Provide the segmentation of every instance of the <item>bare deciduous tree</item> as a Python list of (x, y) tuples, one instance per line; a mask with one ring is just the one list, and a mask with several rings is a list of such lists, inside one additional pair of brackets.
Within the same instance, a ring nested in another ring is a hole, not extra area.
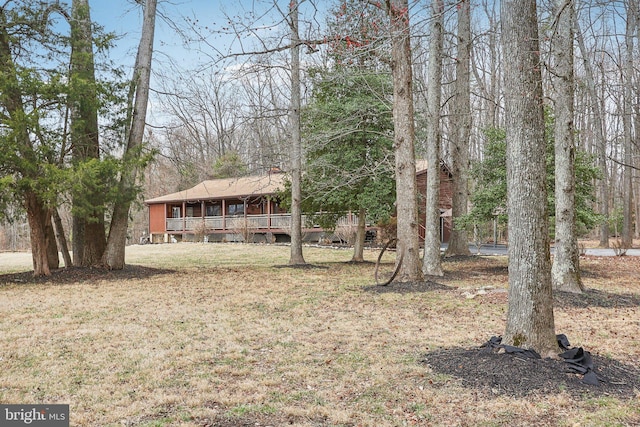
[(622, 196), (623, 210), (623, 219), (621, 241), (622, 245), (626, 248), (632, 247), (633, 241), (633, 162), (634, 141), (632, 113), (633, 111), (633, 100), (637, 97), (634, 94), (634, 41), (636, 37), (636, 31), (638, 7), (638, 2), (635, 0), (627, 0), (627, 12), (625, 42), (625, 59), (623, 73), (624, 90), (623, 93), (623, 123), (624, 157), (623, 180), (623, 192)]
[(440, 194), (440, 136), (441, 132), (440, 125), (441, 93), (443, 36), (444, 30), (444, 1), (436, 0), (431, 3), (432, 15), (429, 49), (427, 94), (427, 134), (426, 138), (427, 166), (425, 239), (424, 255), (422, 269), (423, 274), (434, 276), (444, 276), (441, 264), (440, 242), (440, 210), (439, 206)]
[[(134, 76), (132, 82), (132, 93), (134, 100), (130, 117), (130, 128), (128, 129), (125, 159), (133, 160), (133, 157), (140, 155), (146, 122), (146, 114), (149, 96), (149, 91), (157, 0), (146, 0), (144, 7), (144, 15), (142, 32), (134, 69)], [(123, 269), (125, 264), (125, 252), (130, 208), (132, 200), (129, 196), (116, 202), (113, 211), (106, 248), (102, 260), (103, 265), (111, 269)], [(132, 194), (132, 189), (136, 186), (138, 175), (138, 166), (132, 161), (131, 166), (122, 173), (119, 184), (122, 195)]]
[(396, 279), (401, 282), (422, 280), (422, 274), (419, 256), (419, 249), (417, 203), (417, 191), (414, 144), (415, 146), (415, 136), (412, 79), (412, 69), (409, 14), (408, 0), (392, 0), (387, 2), (388, 12), (391, 24), (391, 63), (394, 91), (393, 102), (394, 142), (396, 169), (396, 194), (398, 255), (403, 257), (402, 265)]
[(579, 21), (574, 19), (576, 39), (581, 53), (586, 82), (586, 90), (588, 91), (590, 100), (589, 107), (593, 115), (593, 124), (598, 165), (601, 171), (602, 175), (598, 185), (598, 194), (600, 209), (600, 214), (605, 218), (600, 227), (600, 247), (609, 247), (609, 228), (608, 224), (609, 210), (609, 191), (607, 179), (607, 142), (604, 116), (606, 111), (602, 106), (598, 93), (596, 84), (594, 68), (587, 51), (583, 33), (580, 29)]
[(552, 269), (552, 274), (554, 289), (581, 293), (584, 289), (580, 275), (576, 228), (575, 189), (576, 185), (575, 172), (575, 156), (576, 150), (574, 136), (574, 93), (573, 34), (574, 4), (573, 0), (556, 0), (554, 34), (552, 40), (552, 55), (554, 64), (551, 68), (555, 91), (555, 200), (556, 204), (555, 211), (555, 253)]
[(298, 1), (290, 1), (289, 16), (289, 22), (291, 34), (291, 98), (289, 122), (291, 137), (291, 158), (290, 162), (291, 168), (291, 247), (289, 265), (300, 265), (305, 263), (302, 251), (302, 216), (301, 201), (302, 197), (301, 184), (302, 154), (300, 115), (301, 102), (300, 87), (300, 40), (298, 22)]
[(452, 216), (454, 225), (446, 252), (446, 256), (465, 255), (470, 255), (467, 233), (464, 229), (457, 229), (455, 219), (467, 213), (469, 176), (468, 177), (469, 161), (469, 142), (471, 126), (470, 95), (470, 64), (471, 42), (471, 8), (469, 0), (463, 0), (458, 3), (458, 21), (456, 69), (455, 92), (454, 96), (453, 139), (451, 151), (451, 169), (453, 178)]

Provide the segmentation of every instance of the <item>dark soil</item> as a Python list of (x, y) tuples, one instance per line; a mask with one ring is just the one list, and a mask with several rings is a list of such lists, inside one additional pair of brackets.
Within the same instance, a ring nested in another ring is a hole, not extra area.
[(0, 285), (13, 284), (66, 284), (82, 282), (90, 283), (97, 280), (119, 281), (144, 278), (157, 275), (170, 274), (175, 274), (175, 270), (153, 268), (136, 265), (125, 265), (124, 269), (120, 270), (110, 270), (105, 268), (93, 267), (72, 267), (53, 270), (51, 276), (42, 276), (34, 277), (33, 271), (5, 274), (0, 275)]
[(363, 288), (364, 291), (374, 293), (397, 293), (402, 294), (427, 292), (444, 290), (449, 291), (457, 289), (457, 288), (448, 286), (432, 281), (422, 281), (420, 282), (393, 282), (387, 286), (375, 285), (367, 286)]
[(497, 261), (493, 258), (475, 255), (468, 256), (460, 256), (444, 257), (442, 261), (443, 268), (446, 269), (445, 277), (449, 280), (467, 279), (470, 277), (480, 277), (489, 276), (503, 278), (506, 282), (508, 279), (508, 266), (502, 261)]
[(583, 293), (579, 294), (567, 292), (554, 292), (554, 306), (562, 308), (576, 307), (579, 308), (596, 307), (611, 308), (634, 307), (640, 306), (640, 296), (633, 294), (616, 294), (594, 289), (586, 289)]
[(580, 375), (566, 372), (567, 365), (564, 361), (551, 359), (534, 359), (493, 351), (486, 348), (476, 348), (468, 349), (454, 348), (440, 350), (425, 354), (422, 362), (438, 373), (450, 375), (461, 380), (465, 386), (474, 387), (495, 395), (505, 395), (513, 397), (522, 397), (534, 394), (555, 393), (565, 391), (576, 397), (611, 396), (622, 398), (635, 398), (640, 388), (640, 369), (634, 366), (613, 359), (592, 355), (595, 372), (601, 380), (599, 385), (590, 385), (583, 383)]

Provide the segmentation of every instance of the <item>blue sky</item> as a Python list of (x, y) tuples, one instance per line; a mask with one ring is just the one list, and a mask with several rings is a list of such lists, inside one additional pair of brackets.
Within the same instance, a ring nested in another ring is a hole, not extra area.
[[(225, 27), (225, 14), (232, 16), (236, 15), (245, 16), (252, 8), (267, 5), (271, 3), (252, 0), (159, 0), (158, 5), (159, 14), (156, 19), (155, 48), (155, 59), (161, 61), (163, 56), (169, 55), (178, 62), (186, 63), (198, 61), (198, 54), (194, 52), (187, 52), (184, 48), (180, 37), (167, 21), (168, 18), (178, 25), (183, 26), (185, 16), (197, 20), (199, 24), (211, 28), (218, 28)], [(132, 0), (89, 0), (92, 20), (103, 26), (106, 31), (113, 32), (123, 37), (116, 44), (110, 55), (116, 62), (132, 66), (139, 40), (142, 23), (142, 8)], [(232, 41), (232, 37), (217, 35), (214, 42), (220, 46), (229, 45)]]
[[(113, 32), (122, 38), (117, 41), (115, 48), (111, 51), (111, 55), (116, 62), (121, 62), (127, 65), (132, 65), (139, 40), (142, 23), (142, 8), (132, 0), (90, 0), (91, 16), (93, 21), (103, 26), (107, 32)], [(220, 15), (220, 1), (202, 0), (181, 0), (168, 2), (160, 0), (159, 5), (159, 11), (176, 21), (181, 22), (181, 15), (193, 15), (194, 13), (207, 19), (213, 19)], [(156, 23), (155, 45), (158, 50), (169, 49), (172, 53), (181, 53), (181, 40), (174, 30), (158, 15)]]
[[(212, 29), (222, 29), (230, 27), (224, 18), (227, 16), (246, 18), (253, 9), (260, 10), (273, 5), (272, 0), (158, 0), (158, 14), (156, 18), (156, 27), (154, 45), (154, 72), (152, 76), (152, 88), (161, 89), (156, 80), (159, 72), (164, 73), (173, 68), (167, 66), (168, 57), (175, 62), (186, 74), (201, 64), (213, 62), (209, 56), (214, 54), (212, 47), (203, 46), (204, 53), (185, 48), (181, 37), (167, 20), (184, 29), (185, 18), (198, 21), (198, 25)], [(142, 8), (132, 0), (89, 0), (92, 20), (103, 27), (105, 31), (114, 33), (120, 37), (108, 54), (112, 61), (129, 69), (133, 66), (142, 27)], [(238, 44), (232, 45), (234, 37), (230, 35), (216, 34), (209, 38), (210, 43), (221, 50), (228, 51), (230, 46), (232, 51), (239, 52)], [(152, 99), (150, 109), (150, 122), (162, 121), (161, 113)], [(273, 25), (272, 16), (278, 18), (277, 13), (268, 16), (263, 22)], [(245, 37), (242, 43), (251, 43), (251, 37)], [(287, 8), (288, 1), (280, 1), (281, 6)], [(247, 19), (233, 19), (238, 22), (247, 22)]]

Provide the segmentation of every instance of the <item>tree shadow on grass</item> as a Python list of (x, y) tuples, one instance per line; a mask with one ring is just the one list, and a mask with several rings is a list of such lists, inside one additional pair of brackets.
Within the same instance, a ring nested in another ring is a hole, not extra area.
[(625, 308), (640, 307), (640, 295), (632, 294), (628, 293), (624, 294), (616, 294), (594, 289), (588, 289), (579, 294), (568, 292), (554, 292), (554, 306), (561, 308), (585, 308), (590, 307), (613, 308)]
[(15, 284), (50, 284), (55, 285), (77, 283), (90, 283), (97, 280), (116, 281), (145, 279), (154, 276), (169, 274), (175, 274), (176, 270), (154, 268), (137, 265), (131, 265), (127, 264), (122, 270), (110, 270), (105, 268), (93, 267), (72, 267), (53, 270), (51, 276), (34, 276), (32, 271), (4, 274), (0, 276), (0, 285)]
[(305, 263), (306, 264), (294, 264), (292, 265), (286, 264), (275, 265), (272, 267), (277, 268), (285, 268), (303, 270), (324, 269), (328, 269), (329, 267), (328, 266)]
[(366, 286), (362, 289), (366, 292), (381, 294), (386, 293), (396, 293), (401, 294), (430, 292), (435, 291), (451, 291), (457, 289), (456, 287), (447, 286), (436, 282), (426, 280), (428, 281), (412, 282), (393, 282), (385, 286), (375, 285)]

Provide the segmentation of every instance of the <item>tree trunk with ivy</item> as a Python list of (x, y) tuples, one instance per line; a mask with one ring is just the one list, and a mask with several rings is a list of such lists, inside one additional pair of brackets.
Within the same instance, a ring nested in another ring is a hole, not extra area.
[[(71, 67), (69, 104), (71, 113), (71, 138), (73, 163), (77, 164), (90, 159), (99, 159), (100, 155), (98, 133), (98, 103), (94, 67), (92, 28), (88, 0), (72, 0), (71, 29)], [(100, 264), (106, 245), (106, 237), (104, 215), (104, 196), (101, 191), (91, 190), (92, 185), (86, 185), (73, 194), (75, 211), (72, 220), (73, 238), (72, 245), (74, 266), (90, 266)]]

